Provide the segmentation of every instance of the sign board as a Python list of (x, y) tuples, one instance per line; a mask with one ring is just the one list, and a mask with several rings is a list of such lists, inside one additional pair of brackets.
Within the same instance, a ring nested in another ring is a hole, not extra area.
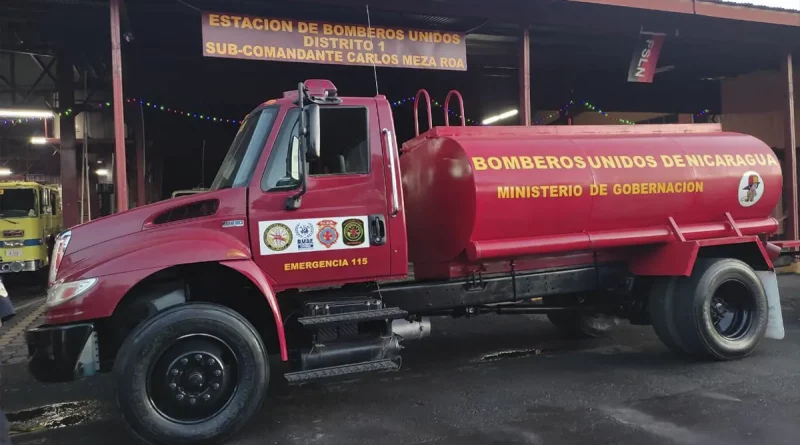
[(641, 83), (652, 83), (660, 53), (664, 43), (665, 36), (661, 34), (642, 33), (633, 52), (633, 56), (631, 62), (628, 73), (628, 82)]
[(369, 27), (365, 25), (355, 25), (273, 18), (223, 13), (202, 12), (203, 56), (210, 57), (344, 65), (414, 68), (463, 71), (467, 70), (465, 37), (463, 33), (433, 31), (388, 27)]

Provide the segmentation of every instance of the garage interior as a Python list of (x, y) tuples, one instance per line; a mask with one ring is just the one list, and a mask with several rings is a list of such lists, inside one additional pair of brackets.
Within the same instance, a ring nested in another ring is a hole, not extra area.
[[(529, 100), (532, 125), (593, 125), (719, 122), (725, 130), (749, 133), (768, 143), (782, 160), (788, 141), (790, 54), (800, 54), (800, 14), (751, 8), (753, 18), (724, 18), (649, 9), (645, 6), (634, 8), (579, 1), (461, 0), (411, 0), (391, 5), (338, 0), (272, 2), (252, 0), (126, 0), (119, 11), (120, 23), (128, 201), (130, 207), (167, 198), (175, 190), (209, 186), (241, 119), (258, 104), (296, 86), (297, 82), (310, 78), (330, 79), (344, 96), (372, 96), (379, 92), (393, 102), (398, 142), (413, 137), (413, 97), (420, 88), (426, 88), (437, 105), (433, 109), (434, 126), (444, 124), (441, 102), (452, 88), (462, 92), (469, 125), (480, 125), (485, 118), (515, 109), (520, 113), (493, 125), (517, 125), (526, 120), (525, 103)], [(113, 184), (115, 142), (112, 61), (109, 0), (6, 0), (0, 8), (0, 107), (49, 109), (58, 114), (55, 119), (0, 119), (0, 167), (30, 179), (63, 183), (65, 218), (85, 220), (115, 210), (99, 198), (97, 184)], [(202, 56), (201, 10), (352, 24), (367, 24), (466, 33), (468, 71), (456, 71), (327, 65), (209, 58)], [(667, 35), (653, 84), (628, 83), (626, 77), (633, 49), (642, 31)], [(84, 205), (80, 205), (85, 115), (89, 123), (86, 141), (89, 184)], [(786, 222), (797, 209), (795, 188), (793, 204), (774, 213)], [(530, 63), (529, 94), (525, 94), (523, 68), (526, 58)], [(31, 137), (46, 137), (45, 144), (31, 144)], [(78, 126), (74, 136), (67, 128)]]

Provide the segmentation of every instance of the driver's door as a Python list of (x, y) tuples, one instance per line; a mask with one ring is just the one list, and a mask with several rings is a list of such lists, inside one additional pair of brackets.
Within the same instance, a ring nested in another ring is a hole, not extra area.
[(307, 164), (307, 190), (298, 209), (287, 211), (286, 200), (300, 191), (299, 152), (299, 110), (293, 107), (286, 114), (276, 135), (270, 138), (272, 146), (261, 181), (254, 178), (250, 187), (249, 215), (251, 240), (255, 261), (276, 283), (278, 288), (369, 281), (390, 275), (390, 249), (386, 237), (387, 197), (382, 156), (381, 139), (374, 102), (367, 99), (344, 99), (343, 104), (320, 107), (320, 155), (318, 160)]

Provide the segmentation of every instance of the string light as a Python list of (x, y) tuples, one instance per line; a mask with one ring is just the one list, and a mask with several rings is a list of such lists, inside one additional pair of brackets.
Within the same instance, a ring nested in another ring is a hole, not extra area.
[(551, 113), (544, 117), (537, 120), (532, 123), (534, 125), (538, 125), (545, 121), (557, 116), (565, 112), (573, 105), (574, 105), (574, 101), (571, 100), (563, 106), (557, 111)]
[(560, 113), (556, 112), (553, 112), (544, 117), (533, 122), (532, 125), (538, 125), (542, 123), (543, 121), (548, 120), (558, 115)]
[[(159, 111), (168, 114), (172, 114), (196, 119), (222, 123), (236, 124), (240, 123), (240, 119), (231, 119), (195, 113), (175, 108), (167, 107), (166, 105), (158, 104), (154, 102), (150, 102), (143, 99), (131, 98), (126, 99), (126, 103), (138, 103), (144, 107)], [(110, 106), (107, 102), (105, 105)]]
[[(194, 113), (178, 109), (171, 108), (141, 99), (133, 98), (129, 98), (124, 101), (129, 104), (138, 103), (147, 108), (157, 110), (165, 113), (183, 116), (220, 123), (235, 124), (240, 124), (240, 119), (232, 119)], [(1, 121), (3, 125), (15, 125), (23, 123), (42, 121), (42, 118), (23, 118), (18, 119), (4, 119)], [(92, 105), (97, 109), (109, 108), (113, 105), (111, 102), (103, 102)], [(57, 117), (64, 116), (69, 116), (74, 113), (71, 107), (61, 112), (54, 113)]]
[(694, 117), (702, 117), (710, 114), (711, 112), (712, 111), (708, 109), (704, 109), (699, 112), (700, 113), (696, 113), (695, 112)]
[(590, 110), (609, 118), (614, 119), (625, 125), (635, 125), (635, 122), (625, 119), (618, 118), (610, 116), (608, 113), (603, 111), (603, 110), (596, 107), (587, 101), (583, 100), (581, 102), (583, 106)]
[[(137, 103), (144, 107), (170, 114), (190, 117), (202, 120), (206, 120), (215, 122), (237, 124), (241, 121), (237, 119), (230, 119), (205, 115), (205, 114), (197, 115), (199, 114), (177, 109), (175, 109), (142, 99), (133, 98), (129, 98), (125, 100), (125, 102), (131, 104)], [(110, 108), (113, 104), (110, 102), (101, 103), (95, 105), (99, 109)], [(63, 114), (68, 115), (72, 112), (72, 109), (67, 109)], [(59, 117), (62, 113), (56, 113)]]
[[(593, 111), (605, 117), (616, 120), (621, 123), (627, 125), (635, 125), (635, 122), (625, 119), (617, 118), (612, 116), (608, 113), (598, 108), (587, 101), (581, 99), (580, 103), (583, 107), (591, 111)], [(571, 100), (563, 106), (557, 111), (552, 112), (545, 116), (533, 122), (533, 125), (538, 125), (554, 117), (556, 117), (566, 112), (570, 108), (575, 105), (575, 101)]]
[[(612, 116), (607, 112), (600, 109), (593, 105), (588, 101), (582, 100), (581, 105), (588, 109), (611, 119), (614, 119), (625, 125), (635, 125), (635, 122), (625, 119), (617, 118)], [(545, 116), (533, 122), (533, 125), (539, 125), (566, 112), (570, 108), (575, 105), (575, 101), (571, 100), (564, 105), (559, 110), (552, 112)], [(398, 107), (409, 103), (413, 103), (415, 99), (414, 97), (408, 97), (403, 99), (392, 101), (391, 104), (394, 107)], [(437, 100), (432, 100), (432, 106), (443, 108), (443, 106)], [(467, 118), (467, 123), (474, 125), (480, 125), (480, 122)], [(460, 118), (460, 115), (452, 110), (448, 112), (453, 116)]]
[[(391, 104), (394, 107), (398, 107), (404, 105), (408, 103), (412, 103), (415, 101), (415, 97), (408, 97), (403, 99), (392, 101)], [(466, 117), (466, 123), (473, 125), (480, 125), (480, 122), (474, 120)], [(452, 110), (448, 110), (449, 114), (452, 116), (460, 119), (461, 115)], [(443, 108), (443, 105), (432, 99), (432, 106), (439, 108)]]
[(32, 122), (40, 122), (46, 119), (46, 118), (17, 118), (13, 119), (3, 119), (2, 122), (3, 125), (10, 125), (15, 126), (19, 124), (27, 123)]
[[(607, 112), (600, 109), (593, 105), (588, 101), (582, 100), (581, 105), (590, 110), (626, 125), (635, 125), (635, 122), (625, 119), (617, 118), (612, 116)], [(572, 100), (568, 102), (558, 110), (554, 111), (532, 123), (534, 125), (539, 125), (566, 112), (570, 108), (575, 105), (575, 101)], [(397, 107), (402, 106), (408, 103), (413, 103), (415, 99), (414, 97), (409, 97), (390, 102), (392, 106)], [(467, 118), (466, 122), (472, 125), (480, 125), (480, 122)], [(443, 108), (442, 104), (435, 100), (432, 100), (432, 106)], [(451, 115), (460, 118), (460, 115), (452, 110), (448, 110)]]
[[(165, 113), (170, 114), (219, 123), (239, 124), (242, 121), (238, 119), (231, 119), (205, 115), (168, 107), (144, 100), (144, 99), (129, 98), (124, 102), (129, 103), (138, 103), (148, 108), (157, 110)], [(633, 121), (612, 116), (608, 112), (604, 111), (586, 100), (581, 100), (580, 105), (605, 117), (616, 120), (621, 123), (627, 125), (636, 125)], [(570, 108), (574, 106), (577, 102), (571, 100), (558, 110), (554, 111), (532, 123), (534, 125), (539, 125), (566, 112)], [(2, 121), (3, 125), (16, 125), (31, 122), (38, 122), (42, 120), (41, 118), (26, 118), (24, 119), (5, 119)], [(408, 97), (390, 102), (393, 107), (398, 107), (415, 102), (415, 97)], [(56, 114), (56, 116), (70, 116), (73, 112), (72, 107), (68, 109)], [(705, 109), (695, 114), (695, 118), (705, 116), (711, 113), (710, 109)], [(111, 102), (101, 102), (95, 106), (101, 108), (113, 106)], [(470, 118), (466, 118), (466, 122), (471, 125), (481, 125), (481, 123)], [(448, 110), (449, 114), (454, 117), (460, 119), (462, 115), (452, 110)], [(442, 104), (433, 99), (432, 106), (439, 108), (443, 108)]]

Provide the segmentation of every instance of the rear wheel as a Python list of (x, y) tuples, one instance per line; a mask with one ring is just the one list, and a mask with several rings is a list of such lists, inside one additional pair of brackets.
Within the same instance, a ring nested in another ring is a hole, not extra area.
[(655, 280), (650, 293), (649, 302), (650, 317), (651, 323), (657, 335), (662, 342), (675, 353), (682, 355), (688, 354), (688, 350), (683, 346), (682, 341), (678, 335), (674, 320), (675, 316), (674, 301), (675, 288), (680, 278), (676, 277), (663, 277)]
[(123, 417), (136, 435), (147, 442), (161, 444), (218, 442), (239, 430), (259, 409), (265, 396), (269, 377), (268, 359), (261, 338), (251, 324), (239, 314), (225, 307), (203, 303), (192, 303), (174, 307), (156, 315), (136, 328), (123, 343), (116, 360), (115, 369), (118, 406)]
[(650, 299), (651, 316), (656, 333), (663, 342), (674, 351), (705, 359), (727, 360), (741, 358), (751, 354), (759, 344), (766, 330), (768, 318), (767, 296), (762, 284), (753, 270), (746, 263), (732, 259), (699, 259), (691, 276), (666, 279), (654, 286)]

